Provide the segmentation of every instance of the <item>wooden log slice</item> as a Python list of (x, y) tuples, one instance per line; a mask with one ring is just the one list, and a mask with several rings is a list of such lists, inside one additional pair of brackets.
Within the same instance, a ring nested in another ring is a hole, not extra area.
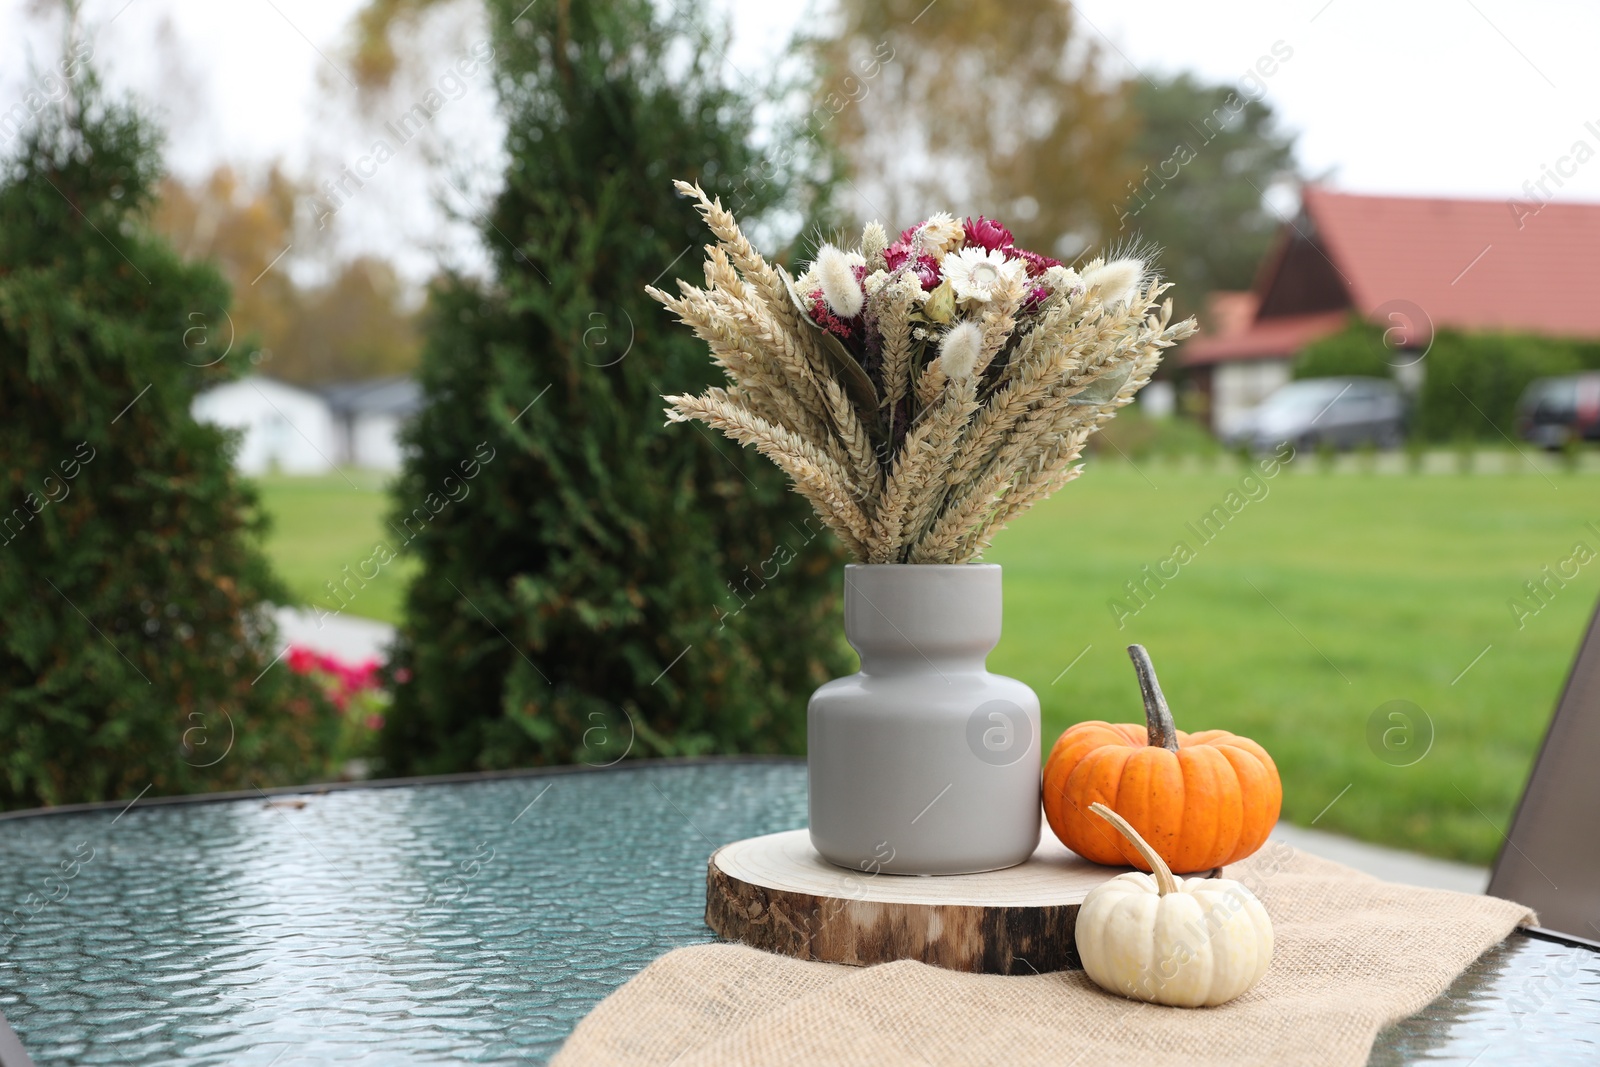
[(716, 850), (708, 864), (706, 922), (720, 936), (797, 958), (864, 966), (907, 958), (954, 970), (998, 974), (1037, 973), (1080, 968), (1073, 935), (1078, 908), (1090, 890), (1123, 871), (1080, 859), (1046, 832), (1031, 860), (1006, 870), (966, 875), (919, 877), (854, 871), (829, 864), (812, 847), (807, 829), (741, 840)]

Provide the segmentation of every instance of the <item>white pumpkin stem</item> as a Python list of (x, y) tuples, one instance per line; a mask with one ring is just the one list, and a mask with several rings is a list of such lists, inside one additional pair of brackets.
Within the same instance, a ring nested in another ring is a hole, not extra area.
[(1130, 843), (1150, 867), (1157, 883), (1159, 895), (1164, 896), (1178, 891), (1177, 882), (1168, 865), (1125, 818), (1101, 802), (1096, 802), (1090, 805), (1090, 811), (1109, 821)]
[(1148, 744), (1175, 752), (1180, 751), (1174, 720), (1157, 680), (1150, 657), (1142, 645), (1134, 644), (1127, 647), (1139, 681), (1146, 715)]

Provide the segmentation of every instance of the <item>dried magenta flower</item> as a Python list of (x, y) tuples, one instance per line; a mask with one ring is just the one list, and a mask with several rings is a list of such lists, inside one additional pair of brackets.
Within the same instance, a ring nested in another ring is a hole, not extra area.
[(1062, 265), (1060, 261), (1026, 249), (1010, 247), (1005, 250), (1009, 258), (1022, 260), (1027, 265), (1027, 273), (1030, 278), (1040, 277), (1051, 267)]
[(1014, 242), (1013, 236), (1007, 228), (997, 221), (988, 219), (980, 215), (976, 222), (969, 217), (965, 220), (964, 228), (967, 246), (975, 245), (993, 251), (1010, 248)]

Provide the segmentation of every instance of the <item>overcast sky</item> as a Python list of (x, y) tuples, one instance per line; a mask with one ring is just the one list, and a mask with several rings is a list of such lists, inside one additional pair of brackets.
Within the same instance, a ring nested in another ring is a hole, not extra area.
[[(1103, 44), (1109, 60), (1134, 75), (1189, 69), (1215, 81), (1239, 82), (1276, 48), (1289, 59), (1266, 63), (1265, 95), (1298, 140), (1305, 169), (1347, 190), (1505, 198), (1526, 196), (1524, 184), (1541, 180), (1556, 198), (1600, 201), (1600, 156), (1579, 164), (1573, 154), (1600, 153), (1600, 66), (1592, 55), (1600, 36), (1600, 5), (1590, 0), (1141, 0), (1084, 0), (1076, 5), (1084, 32)], [(360, 0), (86, 0), (98, 58), (117, 83), (158, 102), (171, 128), (169, 158), (178, 173), (196, 177), (222, 161), (257, 163), (281, 157), (300, 175), (320, 181), (365, 152), (372, 133), (351, 126), (343, 47)], [(411, 274), (426, 274), (433, 254), (460, 255), (460, 228), (452, 236), (429, 205), (428, 152), (460, 161), (445, 199), (466, 216), (478, 206), (469, 176), (493, 160), (497, 136), (487, 82), (472, 81), (425, 136), (408, 145), (339, 217), (347, 247), (405, 248)], [(761, 72), (784, 46), (808, 4), (721, 0), (735, 15), (735, 40), (727, 59), (742, 71)], [(17, 102), (51, 56), (50, 42), (23, 32), (29, 0), (5, 0), (0, 5), (0, 109)], [(485, 30), (456, 18), (438, 20), (409, 92), (436, 82)]]

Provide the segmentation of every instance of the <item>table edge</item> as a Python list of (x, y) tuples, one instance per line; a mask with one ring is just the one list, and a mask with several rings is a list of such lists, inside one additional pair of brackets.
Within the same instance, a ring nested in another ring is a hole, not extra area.
[(1523, 925), (1515, 928), (1514, 932), (1519, 932), (1538, 940), (1543, 940), (1575, 947), (1582, 947), (1600, 953), (1600, 942), (1579, 936), (1540, 926)]
[[(611, 765), (597, 766), (567, 764), (448, 774), (303, 784), (210, 793), (177, 794), (136, 798), (134, 802), (142, 807), (218, 803), (256, 798), (330, 793), (367, 789), (388, 789), (437, 784), (452, 784), (590, 773), (624, 773), (652, 768), (709, 765), (766, 764), (805, 764), (803, 756), (756, 754), (730, 754), (701, 756), (629, 759)], [(132, 808), (132, 803), (125, 800), (110, 800), (5, 811), (0, 811), (0, 823), (30, 818)], [(10, 1063), (0, 1057), (0, 1067), (11, 1067)]]

